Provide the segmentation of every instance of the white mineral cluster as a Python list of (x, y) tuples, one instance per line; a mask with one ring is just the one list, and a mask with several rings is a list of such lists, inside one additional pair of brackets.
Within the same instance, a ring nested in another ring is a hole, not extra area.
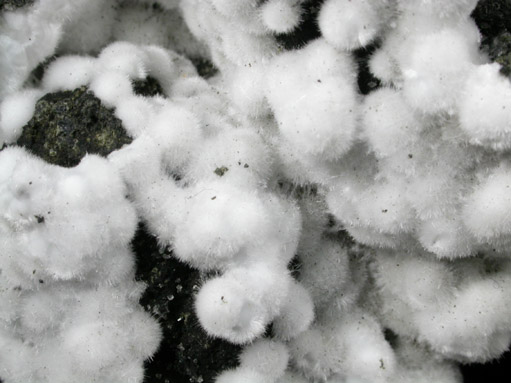
[[(134, 279), (134, 258), (129, 246), (138, 221), (143, 221), (163, 246), (171, 246), (176, 257), (198, 269), (217, 274), (203, 284), (195, 299), (199, 322), (209, 335), (246, 345), (237, 368), (218, 375), (217, 383), (430, 383), (462, 382), (457, 362), (486, 362), (501, 355), (511, 343), (511, 162), (511, 84), (479, 49), (480, 33), (470, 16), (478, 0), (327, 0), (321, 3), (317, 23), (321, 36), (298, 49), (285, 51), (275, 37), (294, 31), (301, 23), (306, 0), (159, 0), (156, 9), (152, 1), (92, 0), (37, 0), (33, 6), (0, 14), (0, 142), (8, 146), (0, 152), (0, 377), (6, 383), (143, 382), (143, 360), (154, 354), (161, 337), (158, 325), (137, 303), (145, 287)], [(77, 167), (66, 169), (47, 164), (14, 145), (43, 93), (75, 89), (85, 84), (106, 106), (113, 108), (133, 142), (103, 158), (88, 154)], [(383, 86), (363, 97), (357, 86), (358, 67), (353, 51), (377, 43), (368, 68)], [(134, 94), (132, 83), (150, 76), (158, 81), (165, 94), (151, 97)], [(201, 78), (187, 57), (211, 59), (219, 73), (208, 79)], [(35, 88), (27, 77), (38, 64), (57, 53)], [(297, 279), (291, 276), (288, 265), (295, 255), (300, 266)], [(351, 242), (336, 235), (340, 229), (350, 234)], [(272, 323), (272, 337), (262, 337)]]
[(130, 240), (134, 233), (137, 221), (135, 208), (125, 198), (126, 188), (115, 168), (105, 159), (92, 155), (84, 158), (77, 167), (69, 169), (47, 164), (19, 148), (11, 147), (0, 152), (0, 238), (1, 254), (0, 295), (0, 376), (7, 382), (83, 382), (90, 381), (113, 382), (141, 381), (143, 377), (142, 361), (155, 352), (160, 338), (159, 325), (137, 305), (145, 286), (133, 280), (134, 258), (130, 249)]

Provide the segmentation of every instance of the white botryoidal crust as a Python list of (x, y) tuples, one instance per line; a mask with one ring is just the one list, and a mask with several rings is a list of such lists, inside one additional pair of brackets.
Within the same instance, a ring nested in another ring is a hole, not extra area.
[[(2, 209), (0, 220), (1, 243), (3, 250), (0, 258), (2, 301), (5, 312), (1, 319), (5, 328), (0, 335), (3, 351), (16, 354), (17, 361), (1, 359), (0, 366), (5, 381), (40, 382), (95, 379), (116, 382), (121, 380), (119, 372), (125, 370), (125, 379), (140, 380), (142, 376), (142, 362), (156, 351), (161, 338), (159, 326), (150, 315), (142, 311), (137, 303), (145, 287), (134, 281), (134, 257), (130, 248), (130, 241), (134, 233), (137, 221), (135, 210), (125, 197), (126, 188), (115, 168), (105, 159), (92, 155), (84, 157), (78, 166), (68, 169), (48, 164), (20, 148), (12, 147), (3, 150), (0, 155), (0, 202)], [(17, 369), (23, 365), (24, 371)]]
[[(511, 87), (509, 82), (479, 50), (480, 34), (470, 16), (478, 0), (396, 0), (366, 1), (328, 0), (320, 4), (317, 22), (321, 37), (293, 51), (284, 51), (275, 36), (293, 32), (301, 23), (304, 1), (160, 0), (155, 8), (147, 1), (82, 1), (40, 0), (31, 8), (2, 14), (0, 45), (7, 54), (0, 60), (0, 144), (15, 144), (42, 94), (87, 86), (121, 120), (133, 142), (102, 159), (89, 154), (75, 168), (65, 169), (47, 164), (19, 148), (3, 148), (0, 154), (0, 273), (0, 349), (8, 351), (0, 363), (5, 382), (143, 381), (143, 361), (155, 352), (161, 336), (157, 323), (137, 305), (144, 286), (133, 281), (134, 259), (128, 243), (140, 218), (163, 246), (171, 246), (177, 258), (201, 270), (219, 273), (202, 284), (194, 303), (199, 321), (208, 334), (245, 346), (238, 368), (219, 374), (217, 383), (358, 382), (460, 382), (456, 362), (484, 362), (503, 353), (511, 341), (509, 302), (511, 268), (506, 257), (511, 241), (508, 191), (511, 178), (508, 161)], [(358, 68), (351, 52), (379, 40), (368, 67), (383, 85), (364, 97), (357, 89)], [(191, 62), (170, 49), (211, 60), (220, 71), (210, 79), (200, 78)], [(37, 88), (22, 86), (30, 71), (55, 52), (62, 56), (50, 62)], [(163, 95), (136, 96), (132, 84), (150, 76), (159, 82)], [(338, 240), (339, 228), (372, 251)], [(287, 267), (294, 256), (300, 265), (294, 279)], [(392, 345), (384, 336), (384, 327), (397, 335)], [(273, 339), (260, 339), (271, 324)]]
[[(102, 249), (109, 245), (122, 251), (127, 248), (136, 226), (135, 210), (124, 197), (125, 187), (120, 178), (106, 160), (93, 156), (85, 157), (77, 167), (72, 169), (65, 169), (49, 165), (18, 148), (4, 149), (0, 158), (2, 165), (0, 203), (2, 207), (2, 242), (4, 250), (3, 276), (9, 280), (24, 285), (40, 278), (33, 275), (32, 271), (36, 270), (53, 280), (67, 280), (84, 276), (97, 268), (95, 262), (102, 257)], [(106, 227), (99, 223), (106, 221), (110, 222)], [(14, 257), (15, 252), (21, 256)]]

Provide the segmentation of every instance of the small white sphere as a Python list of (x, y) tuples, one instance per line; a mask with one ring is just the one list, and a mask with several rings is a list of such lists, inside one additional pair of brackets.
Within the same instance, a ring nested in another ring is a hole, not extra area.
[(355, 1), (347, 0), (327, 0), (322, 6), (318, 19), (318, 23), (322, 34), (329, 44), (337, 48), (347, 50), (353, 50), (364, 46), (374, 39), (385, 19), (381, 11), (382, 7), (378, 5), (379, 1), (375, 1), (359, 0)]
[(201, 289), (196, 298), (195, 305), (197, 315), (202, 326), (210, 335), (223, 338), (237, 344), (241, 344), (249, 342), (264, 333), (268, 318), (264, 308), (260, 307), (257, 302), (248, 299), (248, 293), (239, 281), (226, 277), (220, 277), (208, 281)]
[(295, 0), (269, 0), (262, 5), (261, 10), (261, 15), (264, 25), (271, 31), (277, 33), (286, 33), (290, 32), (297, 27), (301, 19), (301, 11), (299, 1)]
[(0, 104), (0, 143), (12, 143), (16, 141), (22, 133), (22, 129), (30, 120), (34, 113), (37, 100), (42, 96), (42, 91), (34, 89), (32, 90), (25, 90), (11, 94), (4, 99)]
[(494, 149), (505, 150), (511, 148), (511, 86), (509, 79), (499, 74), (500, 66), (495, 63), (477, 67), (468, 78), (461, 96), (458, 102), (459, 108), (459, 116), (461, 129), (468, 134), (471, 143), (486, 146)]
[(112, 71), (124, 74), (133, 79), (144, 79), (147, 75), (147, 70), (146, 66), (149, 59), (146, 53), (142, 48), (128, 42), (120, 41), (111, 44), (104, 48), (98, 57), (98, 68), (103, 71)]
[(64, 90), (72, 90), (84, 85), (88, 85), (93, 78), (96, 72), (96, 60), (85, 56), (64, 56), (51, 63), (45, 72), (42, 81), (42, 85), (48, 92), (52, 92)]
[(99, 74), (91, 83), (90, 90), (108, 107), (115, 107), (119, 101), (133, 94), (131, 81), (126, 74), (110, 71)]
[(273, 321), (273, 330), (276, 336), (281, 339), (287, 341), (297, 336), (304, 331), (308, 329), (314, 319), (314, 304), (308, 291), (299, 283), (293, 282), (290, 287), (290, 289), (283, 306), (280, 315)]
[(283, 375), (288, 365), (289, 357), (289, 353), (285, 344), (281, 342), (264, 339), (260, 339), (245, 348), (241, 354), (240, 357), (241, 366), (258, 372), (262, 374), (270, 376), (272, 379), (276, 379)]

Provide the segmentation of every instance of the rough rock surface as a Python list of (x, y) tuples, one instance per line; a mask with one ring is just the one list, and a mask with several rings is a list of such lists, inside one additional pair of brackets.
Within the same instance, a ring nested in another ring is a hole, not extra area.
[(3, 11), (11, 11), (21, 7), (27, 6), (32, 4), (35, 0), (0, 0), (0, 12)]
[(491, 61), (495, 61), (502, 65), (501, 72), (507, 76), (511, 76), (511, 1), (507, 0), (480, 0), (472, 15), (478, 26), (482, 35), (482, 49), (487, 52)]
[(491, 60), (498, 63), (502, 66), (501, 73), (507, 76), (511, 76), (511, 33), (506, 30), (493, 38), (489, 44), (487, 48), (488, 53)]
[(124, 129), (120, 120), (114, 116), (113, 111), (102, 105), (99, 99), (83, 86), (72, 91), (65, 91), (46, 94), (37, 102), (34, 115), (24, 128), (17, 144), (26, 148), (49, 163), (67, 167), (72, 167), (77, 165), (86, 153), (93, 153), (105, 156), (111, 152), (131, 142)]

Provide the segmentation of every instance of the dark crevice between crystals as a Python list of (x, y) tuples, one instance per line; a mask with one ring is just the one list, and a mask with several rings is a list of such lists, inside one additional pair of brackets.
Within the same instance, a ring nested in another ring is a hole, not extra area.
[(218, 73), (218, 68), (209, 60), (205, 58), (201, 57), (191, 57), (190, 60), (195, 67), (199, 76), (204, 77), (202, 78), (208, 79), (214, 76)]
[(488, 382), (497, 383), (503, 382), (501, 383), (509, 382), (509, 378), (511, 377), (511, 351), (506, 351), (501, 357), (486, 363), (477, 363), (463, 364), (460, 366), (463, 377), (463, 383), (484, 383)]
[(501, 73), (506, 76), (511, 76), (511, 0), (480, 0), (472, 15), (482, 35), (482, 39), (481, 50), (487, 54), (492, 62), (498, 62), (501, 66)]
[(0, 0), (0, 12), (5, 11), (13, 11), (19, 8), (29, 6), (33, 4), (35, 0)]
[(170, 250), (160, 248), (155, 237), (149, 234), (144, 225), (140, 225), (132, 242), (133, 248), (136, 254), (137, 266), (136, 279), (147, 283), (147, 288), (140, 302), (146, 311), (152, 314), (159, 322), (164, 335), (158, 351), (151, 360), (146, 361), (144, 383), (210, 383), (223, 370), (237, 366), (240, 347), (219, 339), (209, 337), (200, 326), (193, 308), (194, 297), (205, 277), (197, 270), (193, 269), (174, 258)]
[(359, 90), (363, 95), (367, 95), (372, 91), (378, 88), (381, 84), (380, 80), (375, 77), (371, 72), (369, 68), (369, 61), (374, 52), (380, 47), (380, 43), (381, 42), (377, 41), (365, 47), (360, 48), (354, 51), (354, 57), (358, 65), (358, 74), (357, 81)]
[(507, 0), (479, 0), (477, 5), (471, 16), (475, 21), (483, 37), (482, 43), (485, 45), (495, 37), (504, 32), (511, 32), (511, 1)]
[(47, 58), (36, 66), (29, 75), (27, 79), (25, 80), (24, 87), (32, 88), (36, 88), (41, 86), (41, 82), (45, 72), (49, 66), (52, 62), (59, 58), (59, 55), (55, 54)]
[(299, 49), (303, 47), (312, 40), (319, 38), (321, 34), (317, 23), (317, 19), (323, 0), (306, 0), (302, 6), (303, 11), (302, 14), (302, 19), (300, 24), (296, 29), (289, 33), (283, 34), (276, 34), (276, 38), (282, 49), (287, 50)]
[(157, 80), (151, 76), (147, 76), (145, 79), (139, 80), (134, 80), (132, 83), (133, 90), (136, 95), (151, 97), (159, 95), (160, 96), (164, 96), (164, 92), (161, 86)]

